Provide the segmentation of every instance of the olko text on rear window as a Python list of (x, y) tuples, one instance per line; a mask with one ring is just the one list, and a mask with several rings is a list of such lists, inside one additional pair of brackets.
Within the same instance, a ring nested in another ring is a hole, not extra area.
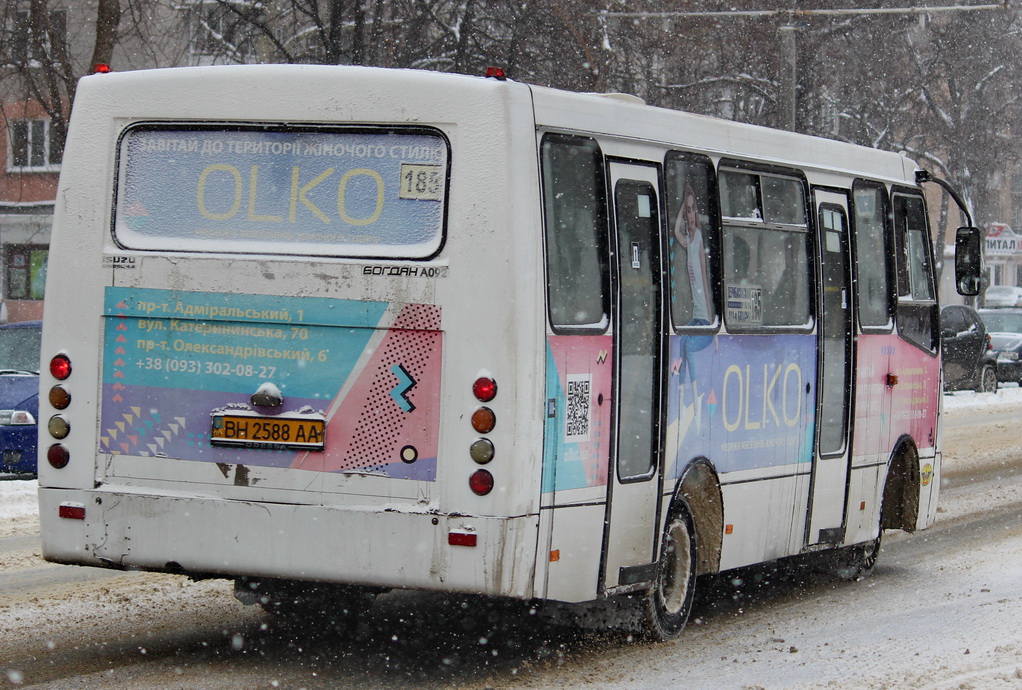
[(114, 234), (121, 245), (133, 249), (175, 251), (217, 251), (359, 257), (426, 258), (436, 253), (442, 244), (448, 161), (447, 141), (439, 134), (417, 130), (343, 130), (228, 127), (224, 128), (146, 125), (130, 128), (121, 139)]

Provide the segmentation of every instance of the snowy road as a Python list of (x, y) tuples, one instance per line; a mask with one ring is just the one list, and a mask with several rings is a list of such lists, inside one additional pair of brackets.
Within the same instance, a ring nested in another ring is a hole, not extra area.
[(711, 687), (814, 688), (823, 687), (898, 688), (1022, 687), (1022, 472), (1022, 389), (1008, 389), (996, 395), (960, 394), (944, 398), (948, 407), (944, 490), (937, 526), (916, 536), (889, 532), (873, 577), (853, 584), (807, 573), (779, 576), (770, 568), (741, 572), (741, 583), (723, 582), (707, 595), (682, 639), (668, 644), (636, 644), (614, 634), (590, 634), (546, 625), (519, 605), (402, 593), (383, 596), (353, 640), (312, 630), (273, 628), (257, 610), (238, 605), (225, 581), (190, 582), (178, 576), (98, 571), (46, 564), (38, 558), (38, 521), (32, 514), (9, 517), (3, 512), (31, 482), (0, 482), (0, 658), (0, 683), (53, 688), (464, 687), (548, 688), (574, 686), (609, 688)]

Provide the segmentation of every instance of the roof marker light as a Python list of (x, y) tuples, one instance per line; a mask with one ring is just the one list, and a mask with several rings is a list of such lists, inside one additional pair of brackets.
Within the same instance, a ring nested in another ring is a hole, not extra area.
[(111, 67), (107, 64), (103, 63), (98, 63), (93, 66), (93, 74), (102, 74), (109, 73), (113, 71)]
[(500, 81), (505, 81), (507, 78), (506, 74), (503, 68), (494, 66), (489, 66), (486, 71), (486, 78), (494, 78)]

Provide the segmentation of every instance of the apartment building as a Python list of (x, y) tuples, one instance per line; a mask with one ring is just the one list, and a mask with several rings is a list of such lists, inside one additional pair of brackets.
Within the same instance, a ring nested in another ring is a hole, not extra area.
[[(0, 166), (0, 320), (18, 321), (41, 318), (51, 224), (62, 157), (64, 132), (77, 79), (95, 70), (91, 62), (96, 41), (98, 0), (0, 0)], [(117, 32), (118, 40), (108, 67), (117, 70), (254, 61), (254, 44), (237, 31), (244, 26), (248, 37), (253, 29), (238, 20), (239, 15), (228, 4), (214, 0), (153, 1), (142, 6), (145, 14), (123, 14)], [(233, 4), (243, 10), (258, 3), (242, 2)]]

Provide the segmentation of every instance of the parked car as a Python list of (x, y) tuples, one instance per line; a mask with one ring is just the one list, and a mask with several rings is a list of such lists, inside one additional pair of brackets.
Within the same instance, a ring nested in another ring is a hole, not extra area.
[(37, 427), (40, 355), (41, 321), (30, 321), (0, 325), (0, 475), (34, 475), (37, 471)]
[(1022, 287), (1018, 287), (999, 285), (986, 288), (984, 295), (984, 304), (986, 308), (1022, 307)]
[(978, 311), (991, 337), (991, 343), (997, 359), (998, 380), (1002, 382), (1014, 382), (1022, 385), (1022, 309), (982, 309)]
[(948, 305), (941, 310), (942, 358), (945, 390), (973, 389), (979, 392), (992, 392), (996, 390), (998, 381), (996, 356), (992, 349), (992, 339), (976, 310), (966, 305)]

